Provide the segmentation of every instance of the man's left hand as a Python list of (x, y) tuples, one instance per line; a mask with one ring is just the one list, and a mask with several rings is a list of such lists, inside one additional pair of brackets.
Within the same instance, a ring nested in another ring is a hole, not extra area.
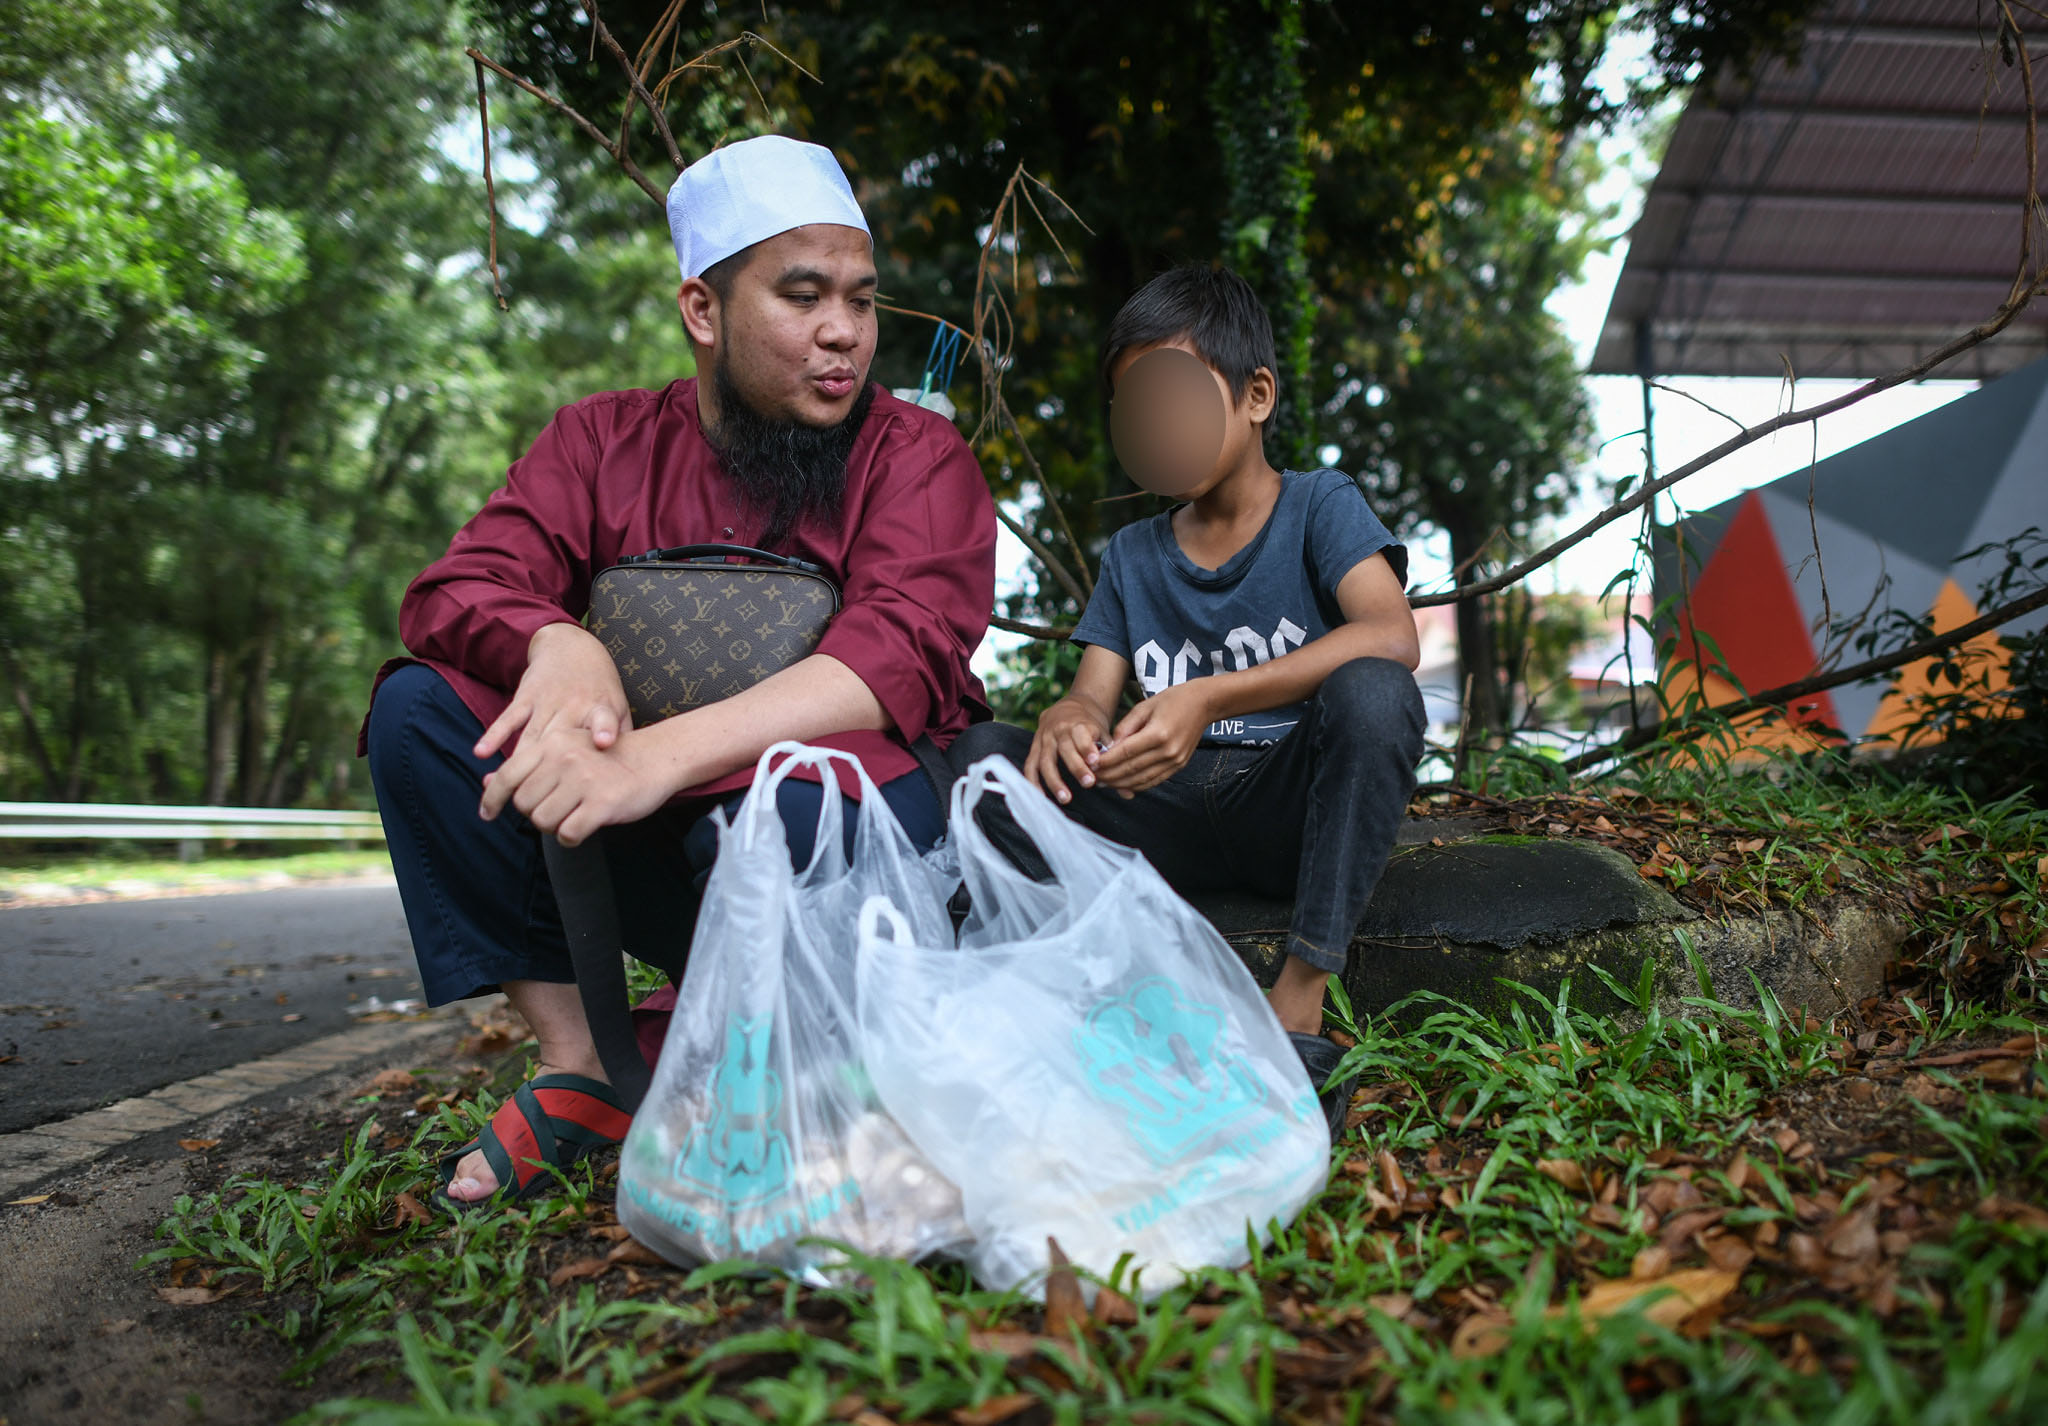
[(509, 804), (525, 815), (540, 832), (554, 834), (564, 846), (574, 846), (605, 826), (638, 821), (660, 808), (671, 795), (669, 780), (650, 746), (646, 730), (623, 730), (611, 747), (599, 750), (586, 728), (556, 726), (536, 737), (522, 738), (512, 757), (486, 777), (479, 815), (490, 821)]
[(1208, 696), (1199, 679), (1170, 688), (1143, 700), (1113, 729), (1110, 746), (1095, 762), (1095, 773), (1100, 784), (1125, 793), (1141, 792), (1168, 779), (1186, 765), (1212, 719)]

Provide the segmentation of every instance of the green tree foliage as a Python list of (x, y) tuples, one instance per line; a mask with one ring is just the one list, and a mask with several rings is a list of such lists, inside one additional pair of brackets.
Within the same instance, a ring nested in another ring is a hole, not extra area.
[[(657, 208), (559, 115), (494, 79), (491, 110), (501, 156), (499, 255), (508, 313), (491, 302), (467, 42), (492, 53), (615, 133), (658, 185), (673, 172), (643, 110), (621, 123), (622, 79), (575, 0), (80, 0), (14, 0), (0, 29), (0, 540), (0, 641), (12, 704), (0, 726), (0, 790), (20, 794), (284, 803), (361, 797), (350, 753), (371, 672), (396, 646), (397, 597), (559, 403), (599, 388), (664, 382), (691, 369), (673, 309), (674, 276)], [(750, 41), (672, 79), (666, 109), (686, 155), (762, 129), (808, 134), (841, 153), (875, 227), (889, 300), (965, 323), (978, 276), (997, 278), (1010, 320), (1006, 390), (1048, 478), (1043, 492), (1020, 483), (1014, 445), (990, 441), (991, 479), (1007, 494), (1057, 501), (1090, 549), (1147, 506), (1115, 469), (1102, 422), (1094, 350), (1106, 319), (1135, 287), (1169, 262), (1229, 257), (1262, 284), (1280, 324), (1289, 407), (1272, 454), (1298, 462), (1311, 425), (1382, 483), (1391, 516), (1452, 526), (1458, 511), (1430, 507), (1419, 433), (1367, 438), (1350, 382), (1363, 373), (1393, 393), (1404, 423), (1465, 421), (1462, 384), (1427, 402), (1409, 393), (1477, 372), (1491, 415), (1461, 462), (1468, 482), (1551, 466), (1572, 445), (1547, 358), (1533, 375), (1486, 346), (1490, 283), (1535, 307), (1550, 254), (1519, 276), (1469, 280), (1455, 256), (1506, 243), (1494, 271), (1509, 272), (1526, 235), (1468, 231), (1467, 190), (1543, 229), (1572, 199), (1554, 174), (1558, 135), (1602, 115), (1585, 77), (1614, 34), (1614, 7), (1556, 0), (1524, 8), (1402, 0), (1364, 10), (1323, 0), (1227, 0), (1087, 9), (1014, 0), (707, 4), (654, 45), (665, 67), (756, 30), (790, 55)], [(1810, 5), (1725, 2), (1644, 10), (1666, 80), (1779, 43)], [(988, 245), (1001, 273), (980, 272), (989, 211), (1020, 164), (1073, 206), (1035, 189), (1017, 232)], [(914, 385), (932, 328), (924, 319), (889, 316), (877, 376)], [(617, 0), (602, 11), (630, 52), (653, 32), (661, 0)], [(1498, 135), (1528, 132), (1549, 163), (1497, 164)], [(1551, 489), (1535, 474), (1507, 514), (1534, 518)], [(1052, 590), (1023, 611), (1055, 620), (1076, 610)], [(1049, 544), (1061, 523), (1036, 504)]]
[[(1270, 455), (1298, 462), (1307, 411), (1323, 409), (1342, 380), (1322, 348), (1324, 331), (1355, 293), (1396, 277), (1432, 242), (1446, 190), (1469, 168), (1476, 142), (1525, 116), (1538, 74), (1549, 79), (1541, 120), (1556, 132), (1612, 116), (1589, 75), (1620, 26), (1617, 6), (1572, 0), (1524, 7), (1400, 0), (1362, 10), (1324, 0), (1208, 0), (1198, 5), (1060, 6), (1029, 0), (895, 0), (881, 7), (827, 3), (691, 6), (664, 51), (683, 59), (753, 29), (790, 52), (819, 82), (757, 48), (744, 51), (767, 108), (746, 103), (752, 88), (688, 89), (673, 110), (684, 148), (769, 125), (831, 144), (853, 175), (883, 256), (885, 295), (899, 305), (967, 322), (990, 211), (1020, 163), (1064, 197), (1078, 220), (1037, 194), (1053, 232), (997, 245), (1002, 280), (1016, 279), (1011, 401), (1059, 499), (1091, 548), (1149, 504), (1116, 471), (1102, 419), (1093, 354), (1103, 325), (1132, 290), (1171, 262), (1228, 257), (1249, 267), (1275, 305), (1291, 362), (1303, 318), (1316, 311), (1307, 399)], [(610, 131), (624, 91), (615, 65), (596, 55), (576, 0), (494, 0), (502, 57)], [(1811, 5), (1727, 2), (1711, 13), (1664, 3), (1633, 13), (1656, 37), (1659, 83), (1685, 83), (1707, 65), (1780, 47)], [(915, 384), (930, 327), (900, 316), (885, 324), (879, 371), (892, 384)], [(628, 51), (636, 51), (665, 7), (659, 0), (619, 0), (602, 11)], [(998, 487), (1015, 493), (1008, 451), (991, 441)], [(658, 154), (649, 128), (629, 124), (636, 157)], [(1074, 612), (1052, 591), (1035, 611), (1053, 618)], [(1304, 266), (1311, 303), (1285, 306)], [(1040, 534), (1057, 547), (1059, 525), (1042, 509)], [(548, 115), (555, 143), (585, 143)], [(1306, 192), (1293, 173), (1297, 143), (1307, 166)]]
[(264, 355), (245, 335), (245, 326), (279, 304), (304, 271), (297, 234), (287, 217), (251, 205), (238, 179), (161, 132), (119, 145), (106, 132), (12, 107), (0, 119), (0, 489), (6, 493), (0, 583), (0, 642), (33, 784), (43, 795), (76, 797), (99, 776), (131, 777), (142, 746), (128, 732), (150, 722), (176, 661), (165, 658), (167, 574), (159, 559), (163, 531), (183, 520), (177, 474), (192, 452), (234, 421), (238, 395)]
[[(1584, 196), (1591, 156), (1560, 157), (1561, 140), (1533, 113), (1474, 143), (1463, 172), (1448, 175), (1435, 201), (1430, 236), (1398, 279), (1374, 281), (1325, 305), (1320, 341), (1339, 383), (1326, 409), (1325, 434), (1338, 449), (1338, 463), (1358, 474), (1383, 518), (1402, 532), (1430, 526), (1446, 533), (1459, 583), (1477, 582), (1510, 562), (1533, 523), (1566, 508), (1592, 436), (1592, 418), (1569, 341), (1543, 303), (1560, 285), (1576, 279), (1596, 239)], [(1470, 681), (1470, 722), (1480, 730), (1505, 730), (1513, 716), (1514, 689), (1527, 682), (1523, 656), (1531, 649), (1536, 605), (1525, 594), (1494, 600), (1467, 600), (1456, 606), (1462, 671)]]

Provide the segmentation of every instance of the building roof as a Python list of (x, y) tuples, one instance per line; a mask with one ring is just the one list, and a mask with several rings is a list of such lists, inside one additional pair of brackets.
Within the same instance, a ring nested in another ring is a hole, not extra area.
[[(1901, 368), (1993, 314), (2012, 288), (2020, 250), (2026, 129), (2020, 70), (2006, 63), (1993, 26), (1999, 10), (1978, 0), (1828, 0), (1809, 27), (1797, 59), (1765, 63), (1748, 81), (1728, 76), (1700, 87), (1682, 114), (1638, 221), (1590, 369), (1593, 374), (1783, 376), (1873, 377)], [(2048, 301), (2037, 301), (1998, 338), (1958, 357), (1934, 375), (1989, 379), (2048, 353)], [(2048, 104), (2048, 17), (2016, 5), (2043, 102)], [(2048, 222), (2035, 220), (2035, 252), (2048, 245)]]

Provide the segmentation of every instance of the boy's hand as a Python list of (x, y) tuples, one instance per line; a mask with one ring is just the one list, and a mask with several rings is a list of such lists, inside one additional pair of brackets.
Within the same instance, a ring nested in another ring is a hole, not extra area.
[(1028, 777), (1062, 805), (1071, 801), (1071, 792), (1061, 774), (1062, 765), (1080, 787), (1093, 787), (1097, 780), (1093, 765), (1097, 755), (1097, 742), (1108, 734), (1108, 720), (1097, 708), (1070, 695), (1049, 707), (1041, 716), (1024, 768)]
[(1185, 766), (1208, 725), (1214, 720), (1204, 680), (1198, 679), (1167, 689), (1141, 701), (1115, 728), (1109, 749), (1099, 755), (1094, 764), (1094, 777), (1104, 785), (1128, 794), (1142, 791), (1161, 783)]

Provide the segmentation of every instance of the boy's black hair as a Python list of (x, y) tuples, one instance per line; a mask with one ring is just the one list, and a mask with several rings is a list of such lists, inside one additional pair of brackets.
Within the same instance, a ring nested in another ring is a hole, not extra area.
[(1241, 400), (1254, 373), (1262, 366), (1274, 375), (1277, 387), (1278, 358), (1269, 316), (1248, 282), (1222, 264), (1188, 264), (1161, 273), (1132, 295), (1117, 313), (1102, 346), (1100, 370), (1105, 397), (1113, 395), (1112, 368), (1125, 351), (1187, 337), (1201, 358), (1224, 378), (1234, 400)]

